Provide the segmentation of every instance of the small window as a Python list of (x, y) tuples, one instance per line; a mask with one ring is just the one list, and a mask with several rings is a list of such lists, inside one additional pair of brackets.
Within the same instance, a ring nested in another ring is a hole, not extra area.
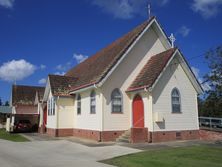
[(122, 111), (122, 95), (119, 89), (115, 89), (115, 91), (114, 89), (111, 95), (112, 110), (113, 113), (121, 113)]
[(180, 93), (178, 89), (176, 88), (174, 88), (171, 93), (172, 108), (172, 113), (181, 113), (181, 104)]
[(94, 90), (93, 90), (90, 95), (90, 112), (91, 114), (95, 114), (96, 112), (96, 94)]
[(50, 98), (47, 103), (48, 107), (48, 115), (50, 115), (50, 109), (51, 111), (50, 106)]
[(77, 113), (78, 115), (81, 114), (81, 97), (78, 93), (77, 100)]
[(53, 103), (52, 108), (52, 115), (55, 115), (55, 99), (56, 98), (52, 97), (52, 105)]

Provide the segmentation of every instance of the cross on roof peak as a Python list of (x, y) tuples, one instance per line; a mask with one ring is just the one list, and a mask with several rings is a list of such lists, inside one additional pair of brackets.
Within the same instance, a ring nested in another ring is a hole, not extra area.
[(169, 39), (171, 43), (171, 47), (174, 48), (174, 44), (176, 40), (176, 39), (173, 33), (172, 32), (169, 38)]

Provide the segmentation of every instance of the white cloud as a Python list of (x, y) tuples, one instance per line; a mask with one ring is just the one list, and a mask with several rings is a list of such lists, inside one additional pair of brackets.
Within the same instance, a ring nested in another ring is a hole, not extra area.
[(61, 76), (65, 75), (65, 72), (56, 72), (53, 74), (57, 75), (61, 75)]
[(46, 69), (46, 65), (42, 64), (41, 64), (39, 68), (42, 70)]
[(195, 67), (191, 67), (192, 70), (194, 74), (198, 80), (204, 90), (204, 91), (208, 91), (212, 89), (211, 88), (209, 84), (210, 83), (204, 82), (206, 83), (203, 83), (203, 79), (204, 78), (200, 77), (200, 70), (199, 69)]
[(46, 80), (47, 79), (43, 78), (39, 80), (38, 83), (38, 84), (42, 85), (46, 84)]
[(33, 74), (36, 69), (36, 67), (32, 64), (26, 61), (26, 60), (20, 59), (22, 60), (13, 60), (5, 63), (1, 66), (0, 67), (0, 77), (2, 80), (9, 81), (9, 82), (21, 80)]
[(183, 27), (180, 27), (177, 33), (180, 34), (184, 37), (188, 36), (191, 30), (191, 29), (186, 26), (181, 26)]
[(88, 58), (88, 56), (81, 54), (74, 54), (73, 57), (77, 62), (78, 64), (82, 62)]
[(194, 12), (199, 13), (203, 16), (202, 17), (207, 19), (213, 17), (215, 17), (219, 12), (221, 8), (222, 2), (222, 0), (193, 0), (193, 3), (191, 7)]
[(157, 1), (158, 5), (163, 6), (167, 4), (167, 2), (168, 4), (170, 0), (157, 0), (156, 3)]
[[(93, 4), (101, 8), (103, 11), (112, 15), (116, 18), (123, 19), (130, 19), (137, 15), (141, 15), (146, 9), (147, 2), (143, 0), (93, 0), (92, 3)], [(165, 1), (167, 0), (162, 0)]]
[(0, 0), (0, 6), (7, 8), (12, 8), (14, 4), (14, 0)]

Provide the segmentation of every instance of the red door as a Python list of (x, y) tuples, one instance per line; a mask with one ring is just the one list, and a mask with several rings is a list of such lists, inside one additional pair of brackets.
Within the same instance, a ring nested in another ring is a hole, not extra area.
[(143, 101), (140, 95), (136, 95), (133, 100), (133, 127), (144, 127), (144, 108)]

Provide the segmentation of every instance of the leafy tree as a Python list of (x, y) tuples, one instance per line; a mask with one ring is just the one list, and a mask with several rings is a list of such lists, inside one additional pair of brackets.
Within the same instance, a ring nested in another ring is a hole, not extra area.
[(9, 106), (9, 101), (6, 101), (5, 104), (5, 106)]
[(2, 106), (2, 100), (0, 96), (0, 106)]
[(205, 100), (203, 100), (199, 99), (199, 115), (203, 116), (222, 117), (222, 46), (220, 46), (216, 48), (211, 50), (206, 53), (205, 57), (208, 63), (208, 67), (210, 68), (210, 72), (209, 73), (205, 75), (204, 80), (205, 78), (205, 82), (209, 83), (211, 90), (207, 91), (206, 93), (207, 95)]

